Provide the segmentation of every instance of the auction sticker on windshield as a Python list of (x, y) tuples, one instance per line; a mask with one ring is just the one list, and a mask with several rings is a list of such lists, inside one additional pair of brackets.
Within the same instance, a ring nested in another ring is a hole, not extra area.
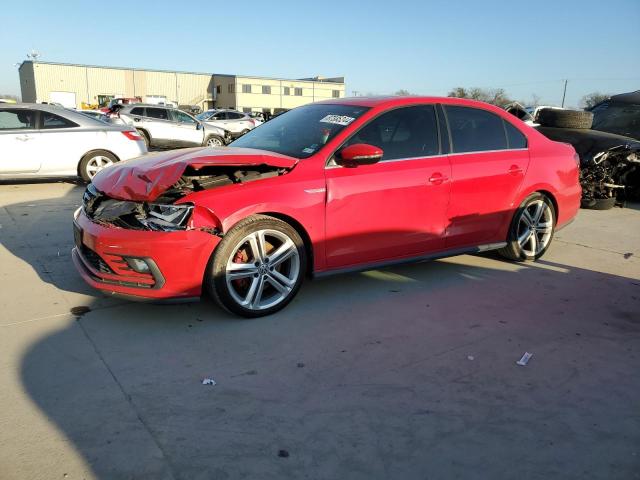
[(332, 115), (330, 114), (321, 119), (320, 122), (325, 123), (335, 124), (344, 126), (348, 125), (356, 119), (348, 116), (336, 115)]

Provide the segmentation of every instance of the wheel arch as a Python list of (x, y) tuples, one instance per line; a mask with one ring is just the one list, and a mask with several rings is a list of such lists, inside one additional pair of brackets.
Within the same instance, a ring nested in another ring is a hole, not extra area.
[(304, 244), (307, 255), (307, 275), (312, 275), (314, 262), (314, 254), (312, 241), (305, 227), (297, 220), (295, 218), (280, 212), (260, 212), (255, 214), (270, 216), (276, 218), (285, 222), (292, 226), (298, 233), (302, 239)]
[(80, 168), (83, 161), (87, 156), (93, 153), (100, 152), (104, 152), (109, 153), (109, 154), (114, 156), (117, 162), (120, 162), (120, 158), (113, 152), (107, 149), (101, 148), (97, 148), (99, 149), (93, 149), (86, 152), (81, 156), (77, 164), (77, 169), (76, 167), (77, 175), (81, 177), (81, 173)]
[(514, 206), (517, 209), (527, 197), (534, 193), (539, 193), (545, 195), (551, 201), (554, 208), (555, 214), (555, 221), (557, 222), (559, 215), (559, 207), (557, 199), (555, 194), (552, 189), (545, 185), (539, 185), (522, 192), (517, 202)]

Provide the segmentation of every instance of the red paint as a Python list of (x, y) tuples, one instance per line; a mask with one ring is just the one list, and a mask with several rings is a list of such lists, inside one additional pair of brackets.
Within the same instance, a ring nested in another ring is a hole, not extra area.
[[(83, 276), (91, 285), (103, 290), (155, 298), (199, 296), (206, 266), (220, 238), (199, 229), (214, 228), (226, 232), (242, 219), (257, 213), (276, 214), (283, 218), (290, 218), (304, 229), (313, 249), (313, 269), (316, 273), (380, 261), (395, 260), (483, 244), (504, 242), (515, 210), (530, 193), (543, 190), (552, 197), (558, 209), (557, 226), (563, 226), (575, 216), (579, 207), (580, 189), (573, 147), (553, 142), (499, 108), (471, 100), (429, 97), (390, 97), (330, 100), (322, 103), (364, 105), (372, 108), (347, 127), (313, 156), (300, 160), (270, 152), (237, 148), (179, 150), (150, 155), (105, 169), (94, 180), (95, 187), (107, 195), (124, 200), (152, 201), (177, 181), (187, 167), (198, 169), (209, 165), (249, 166), (266, 164), (290, 170), (285, 175), (243, 184), (236, 184), (190, 194), (179, 201), (196, 205), (187, 231), (167, 233), (127, 230), (96, 225), (81, 212), (76, 221), (84, 232), (84, 242), (110, 264), (118, 255), (145, 256), (155, 260), (167, 283), (160, 289), (128, 287), (101, 282), (104, 274), (93, 271), (76, 255), (76, 262)], [(435, 103), (469, 106), (490, 111), (511, 123), (527, 137), (528, 148), (520, 150), (444, 155), (347, 167), (324, 167), (343, 142), (368, 121), (389, 109), (410, 105)], [(121, 271), (116, 278), (125, 279)]]

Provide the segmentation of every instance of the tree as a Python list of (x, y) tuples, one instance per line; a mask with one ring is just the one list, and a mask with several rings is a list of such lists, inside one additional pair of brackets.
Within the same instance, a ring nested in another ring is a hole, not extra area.
[(394, 93), (394, 95), (399, 96), (410, 96), (413, 94), (408, 91), (409, 90), (404, 89), (400, 89)]
[(610, 98), (610, 94), (605, 94), (598, 92), (593, 92), (584, 96), (583, 96), (580, 102), (580, 106), (585, 109), (591, 108), (602, 101), (606, 100), (606, 99)]
[(503, 89), (499, 88), (495, 89), (486, 89), (475, 87), (466, 90), (464, 87), (457, 87), (449, 91), (448, 97), (465, 98), (481, 101), (499, 106), (503, 106), (512, 102), (512, 101)]

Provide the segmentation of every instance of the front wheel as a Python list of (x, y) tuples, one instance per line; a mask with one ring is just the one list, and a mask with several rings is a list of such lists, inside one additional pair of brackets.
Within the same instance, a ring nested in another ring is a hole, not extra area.
[(543, 256), (550, 245), (553, 237), (556, 220), (555, 208), (549, 198), (540, 193), (534, 193), (525, 199), (514, 215), (510, 228), (507, 246), (497, 251), (505, 258), (517, 261), (536, 260)]
[(221, 147), (225, 145), (224, 140), (220, 137), (216, 135), (210, 135), (206, 140), (205, 142), (205, 146), (210, 147)]
[(111, 153), (106, 151), (98, 150), (86, 154), (81, 161), (79, 167), (79, 174), (85, 182), (89, 183), (98, 172), (107, 167), (117, 162), (119, 160)]
[(240, 222), (226, 234), (214, 253), (207, 272), (206, 284), (213, 297), (223, 308), (245, 317), (258, 317), (272, 314), (285, 307), (296, 295), (303, 281), (306, 270), (306, 253), (304, 244), (299, 234), (290, 224), (272, 217), (257, 214)]

